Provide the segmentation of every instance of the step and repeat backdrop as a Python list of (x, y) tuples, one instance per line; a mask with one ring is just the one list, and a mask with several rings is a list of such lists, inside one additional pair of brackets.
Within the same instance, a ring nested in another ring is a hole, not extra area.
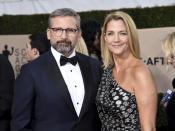
[[(161, 28), (141, 29), (139, 31), (139, 37), (141, 52), (142, 60), (145, 65), (151, 70), (155, 79), (157, 87), (159, 92), (166, 92), (168, 88), (169, 89), (173, 89), (172, 88), (171, 80), (175, 77), (175, 70), (171, 66), (167, 66), (164, 62), (164, 55), (161, 49), (161, 46), (162, 42), (166, 35), (174, 31), (175, 31), (175, 27), (170, 27), (166, 28)], [(0, 54), (2, 54), (6, 56), (12, 64), (15, 74), (16, 78), (19, 75), (21, 66), (27, 62), (25, 58), (25, 53), (26, 45), (29, 39), (28, 38), (29, 35), (0, 35)]]
[(0, 54), (2, 54), (8, 58), (12, 65), (15, 73), (15, 77), (16, 76), (20, 73), (20, 69), (23, 64), (27, 63), (25, 56), (25, 51), (27, 43), (29, 40), (29, 35), (0, 35)]

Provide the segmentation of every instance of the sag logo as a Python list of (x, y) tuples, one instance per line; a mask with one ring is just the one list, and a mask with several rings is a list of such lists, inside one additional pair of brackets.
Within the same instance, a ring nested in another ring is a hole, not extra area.
[(18, 76), (20, 72), (21, 66), (26, 63), (25, 53), (25, 49), (24, 48), (22, 49), (16, 48), (14, 54), (15, 58), (16, 56), (15, 61), (15, 68), (16, 76)]
[[(10, 61), (12, 65), (14, 70), (15, 76), (19, 76), (18, 75), (20, 72), (21, 66), (26, 63), (25, 53), (25, 49), (23, 48), (21, 48), (10, 46), (7, 44), (5, 44), (4, 47), (3, 51), (2, 49), (2, 54)], [(9, 58), (10, 56), (10, 60)]]
[(150, 57), (146, 58), (141, 58), (143, 62), (147, 65), (150, 65), (154, 66), (159, 65), (157, 64), (164, 65), (165, 64), (164, 59), (164, 57)]
[(7, 43), (4, 47), (4, 51), (3, 49), (2, 53), (8, 60), (9, 55), (13, 55), (14, 49), (14, 47), (11, 47), (11, 51), (8, 50), (8, 46)]

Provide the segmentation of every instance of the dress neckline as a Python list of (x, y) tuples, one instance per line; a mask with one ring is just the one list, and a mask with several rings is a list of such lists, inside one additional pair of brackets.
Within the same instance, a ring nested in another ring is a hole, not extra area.
[(107, 70), (107, 72), (109, 72), (112, 82), (112, 84), (113, 84), (115, 88), (119, 88), (126, 93), (132, 95), (130, 96), (135, 96), (135, 94), (128, 91), (122, 88), (114, 78), (112, 74), (112, 67), (108, 67)]

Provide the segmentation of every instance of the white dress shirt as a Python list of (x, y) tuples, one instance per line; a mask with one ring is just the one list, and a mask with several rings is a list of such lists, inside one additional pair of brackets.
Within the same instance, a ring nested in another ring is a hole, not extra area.
[[(75, 66), (70, 63), (66, 63), (65, 65), (61, 66), (60, 65), (60, 58), (62, 54), (58, 52), (52, 47), (51, 46), (51, 51), (54, 57), (55, 58), (59, 68), (60, 68), (61, 73), (63, 77), (69, 91), (72, 101), (73, 104), (76, 112), (77, 114), (77, 116), (79, 116), (83, 102), (84, 98), (85, 91), (84, 90), (84, 84), (80, 68), (78, 62)], [(76, 53), (74, 50), (73, 53), (68, 57), (70, 58), (76, 55)]]

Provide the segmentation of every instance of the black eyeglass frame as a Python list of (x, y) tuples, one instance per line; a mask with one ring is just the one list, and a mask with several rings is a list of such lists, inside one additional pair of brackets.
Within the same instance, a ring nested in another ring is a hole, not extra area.
[(58, 33), (59, 30), (60, 32), (61, 33), (57, 36), (61, 36), (63, 33), (63, 31), (65, 31), (67, 35), (74, 34), (80, 29), (68, 28), (64, 29), (59, 27), (55, 28), (53, 27), (49, 27), (49, 29), (51, 29), (54, 33)]

